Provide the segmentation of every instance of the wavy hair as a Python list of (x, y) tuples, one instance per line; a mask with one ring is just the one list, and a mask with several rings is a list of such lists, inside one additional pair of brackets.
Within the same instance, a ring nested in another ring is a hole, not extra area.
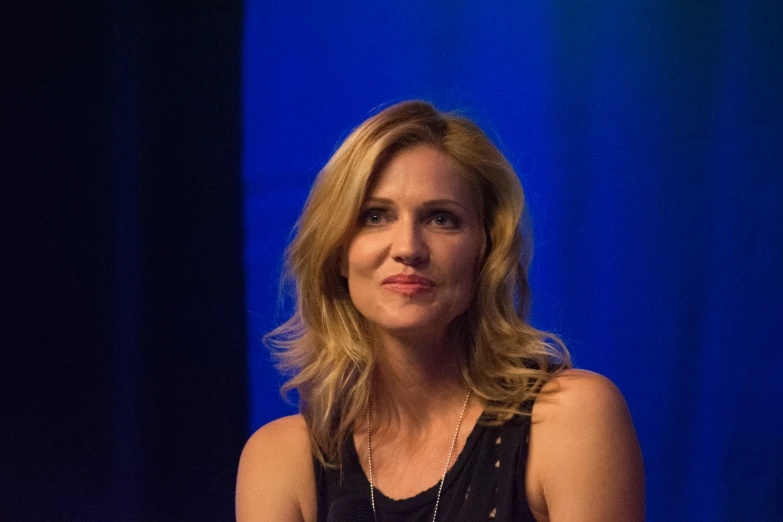
[(424, 101), (408, 101), (388, 107), (365, 121), (349, 134), (317, 176), (295, 229), (295, 237), (286, 252), (286, 275), (295, 288), (295, 311), (290, 319), (264, 337), (283, 373), (290, 376), (280, 393), (298, 390), (301, 411), (306, 421), (314, 455), (327, 467), (340, 462), (342, 444), (363, 418), (375, 361), (369, 325), (351, 302), (345, 279), (340, 275), (340, 260), (344, 246), (352, 238), (369, 185), (393, 156), (405, 149), (420, 145), (428, 145), (448, 155), (465, 174), (478, 200), (486, 236), (486, 253), (472, 301), (463, 317), (459, 361), (464, 381), (485, 404), (484, 420), (498, 424), (523, 411), (522, 404), (532, 400), (556, 370), (570, 367), (570, 357), (564, 344), (554, 335), (534, 329), (526, 320), (531, 300), (528, 275), (532, 244), (522, 187), (511, 165), (474, 122), (457, 115), (440, 112)]

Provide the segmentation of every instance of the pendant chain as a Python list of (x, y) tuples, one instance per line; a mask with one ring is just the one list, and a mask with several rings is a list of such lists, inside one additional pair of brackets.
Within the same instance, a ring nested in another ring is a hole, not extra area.
[[(472, 390), (469, 389), (464, 401), (453, 439), (451, 444), (443, 474), (439, 482), (439, 486), (432, 521), (435, 522), (445, 478), (448, 470), (466, 409)], [(370, 398), (368, 393), (366, 412), (367, 441), (368, 463), (368, 467), (372, 508), (374, 517), (377, 522), (377, 515), (374, 494), (374, 486), (372, 460), (370, 423)]]

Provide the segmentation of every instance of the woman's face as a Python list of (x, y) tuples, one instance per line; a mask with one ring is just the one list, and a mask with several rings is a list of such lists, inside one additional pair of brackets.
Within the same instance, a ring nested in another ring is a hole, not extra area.
[(356, 233), (349, 243), (341, 268), (342, 275), (347, 278), (351, 299), (361, 314), (382, 331), (407, 335), (444, 336), (451, 322), (466, 310), (472, 298), (484, 245), (483, 224), (469, 184), (447, 155), (429, 146), (419, 146), (403, 151), (393, 157), (371, 186), (363, 205)]

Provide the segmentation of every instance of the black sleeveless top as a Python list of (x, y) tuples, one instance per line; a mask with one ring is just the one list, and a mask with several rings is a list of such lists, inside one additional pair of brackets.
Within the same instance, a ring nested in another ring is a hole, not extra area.
[[(438, 521), (460, 522), (493, 521), (536, 522), (528, 506), (525, 490), (525, 478), (530, 420), (529, 415), (518, 415), (500, 426), (485, 426), (480, 420), (473, 429), (455, 463), (446, 475), (437, 516)], [(342, 477), (339, 469), (326, 469), (314, 458), (317, 495), (317, 522), (326, 522), (331, 504), (337, 499), (347, 496), (364, 498), (370, 504), (369, 482), (361, 467), (352, 436), (343, 445)], [(394, 501), (375, 488), (375, 502), (379, 522), (431, 522), (438, 490), (436, 485), (410, 498)]]

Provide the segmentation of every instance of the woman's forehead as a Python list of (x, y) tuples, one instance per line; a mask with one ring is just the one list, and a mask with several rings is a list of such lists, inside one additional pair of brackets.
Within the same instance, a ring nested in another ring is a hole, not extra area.
[(441, 151), (429, 146), (419, 146), (404, 150), (394, 156), (378, 173), (366, 193), (366, 199), (383, 199), (401, 201), (453, 200), (463, 204), (472, 203), (474, 199), (473, 189), (461, 167), (456, 164), (450, 157)]

